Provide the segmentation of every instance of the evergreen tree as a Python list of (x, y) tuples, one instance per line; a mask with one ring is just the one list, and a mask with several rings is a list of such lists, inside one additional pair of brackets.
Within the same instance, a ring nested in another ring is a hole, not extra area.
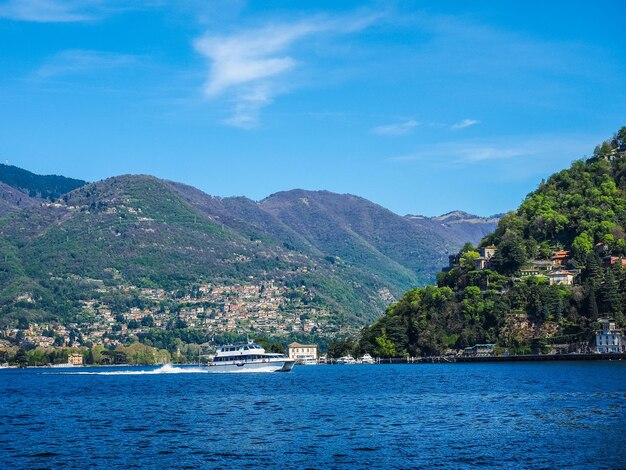
[(15, 361), (18, 365), (19, 367), (23, 368), (27, 367), (28, 363), (28, 359), (26, 351), (22, 348), (19, 348), (15, 356)]
[(604, 281), (599, 290), (599, 311), (602, 316), (607, 316), (612, 318), (621, 312), (621, 298), (617, 283), (614, 275), (613, 270), (609, 269), (604, 277)]

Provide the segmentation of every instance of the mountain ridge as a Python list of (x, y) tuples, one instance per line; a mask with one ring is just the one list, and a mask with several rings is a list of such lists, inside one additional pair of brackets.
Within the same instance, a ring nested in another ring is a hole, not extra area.
[[(187, 185), (146, 175), (127, 175), (108, 178), (78, 187), (54, 200), (34, 199), (29, 207), (17, 208), (0, 219), (0, 255), (4, 255), (6, 266), (0, 270), (0, 323), (13, 324), (19, 317), (66, 323), (83, 317), (86, 305), (101, 304), (112, 308), (122, 297), (127, 305), (155, 303), (140, 296), (145, 289), (163, 289), (175, 296), (175, 291), (193, 293), (194, 285), (245, 285), (275, 281), (286, 299), (285, 312), (296, 312), (304, 326), (306, 318), (325, 318), (325, 330), (335, 335), (345, 326), (358, 327), (374, 320), (395, 297), (408, 288), (430, 282), (451, 251), (460, 247), (456, 232), (430, 222), (423, 224), (405, 218), (361, 197), (322, 191), (291, 190), (275, 193), (259, 201), (241, 197), (215, 197)], [(98, 312), (87, 306), (90, 317)]]

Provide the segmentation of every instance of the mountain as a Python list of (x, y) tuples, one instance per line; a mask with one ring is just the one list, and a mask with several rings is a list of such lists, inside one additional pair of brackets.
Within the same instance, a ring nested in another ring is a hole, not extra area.
[[(514, 353), (527, 353), (533, 351), (585, 351), (593, 341), (599, 318), (612, 318), (620, 328), (626, 326), (626, 126), (612, 137), (597, 147), (592, 158), (574, 162), (571, 167), (553, 175), (527, 196), (519, 208), (501, 218), (495, 231), (483, 238), (477, 249), (469, 243), (452, 259), (453, 263), (437, 276), (437, 285), (410, 290), (377, 321), (364, 331), (357, 349), (374, 352), (379, 355), (436, 355), (481, 343), (493, 343)], [(441, 218), (447, 221), (463, 220), (466, 214), (449, 214)]]
[(10, 212), (32, 206), (42, 203), (38, 198), (33, 198), (19, 190), (5, 183), (0, 182), (0, 217)]
[[(335, 335), (373, 321), (393, 299), (407, 289), (434, 280), (434, 274), (447, 259), (448, 253), (460, 249), (460, 226), (450, 229), (439, 221), (419, 221), (399, 216), (363, 198), (320, 191), (295, 190), (278, 193), (258, 202), (242, 197), (223, 198), (210, 196), (190, 186), (142, 175), (126, 175), (80, 186), (53, 201), (28, 196), (12, 187), (11, 211), (0, 220), (0, 306), (0, 324), (11, 325), (21, 319), (46, 324), (74, 325), (75, 336), (89, 335), (91, 342), (104, 333), (113, 342), (124, 336), (112, 323), (125, 326), (150, 315), (163, 324), (162, 329), (178, 331), (186, 326), (215, 332), (252, 333), (260, 327), (275, 335)], [(101, 330), (91, 331), (101, 323)]]
[(408, 215), (405, 217), (417, 224), (426, 225), (450, 242), (460, 246), (468, 241), (479, 240), (494, 230), (503, 214), (494, 215), (489, 217), (481, 217), (461, 211), (453, 211), (446, 214), (431, 218), (422, 216)]
[(85, 181), (54, 175), (38, 175), (17, 167), (5, 164), (0, 164), (0, 182), (7, 186), (0, 187), (3, 190), (8, 186), (15, 189), (31, 198), (54, 200), (66, 193), (85, 185)]

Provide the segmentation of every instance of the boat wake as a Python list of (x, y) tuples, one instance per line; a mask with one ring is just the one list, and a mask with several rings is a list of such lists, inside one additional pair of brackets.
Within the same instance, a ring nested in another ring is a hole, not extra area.
[(150, 370), (127, 370), (105, 371), (74, 371), (60, 372), (61, 374), (74, 375), (147, 375), (170, 374), (184, 374), (203, 373), (207, 373), (207, 369), (199, 367), (176, 367), (171, 364), (166, 364), (156, 369)]

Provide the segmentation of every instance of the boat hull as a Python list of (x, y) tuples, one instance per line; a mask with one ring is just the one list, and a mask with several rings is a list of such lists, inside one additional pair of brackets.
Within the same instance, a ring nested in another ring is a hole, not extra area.
[(292, 360), (263, 361), (245, 361), (222, 364), (218, 363), (208, 363), (207, 368), (208, 372), (213, 373), (256, 373), (279, 372), (290, 372), (296, 362)]

